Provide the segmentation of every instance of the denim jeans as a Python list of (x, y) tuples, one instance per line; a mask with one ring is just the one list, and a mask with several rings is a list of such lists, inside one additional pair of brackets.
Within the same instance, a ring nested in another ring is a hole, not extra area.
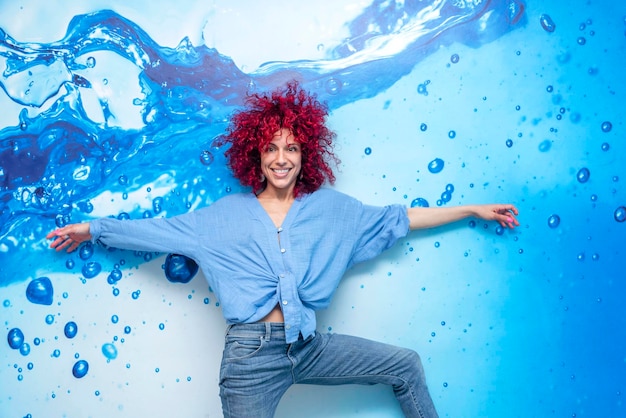
[(220, 393), (224, 418), (272, 418), (282, 396), (292, 384), (314, 384), (329, 385), (352, 384), (384, 384), (391, 385), (406, 417), (432, 418), (438, 416), (427, 388), (420, 359), (417, 353), (411, 350), (347, 335), (318, 333), (290, 344), (285, 343), (284, 324), (280, 323), (231, 324), (227, 331), (220, 373)]

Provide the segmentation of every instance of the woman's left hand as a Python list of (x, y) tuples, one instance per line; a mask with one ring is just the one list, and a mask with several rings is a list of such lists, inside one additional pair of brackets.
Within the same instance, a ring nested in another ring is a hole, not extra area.
[(520, 225), (517, 219), (518, 210), (513, 204), (488, 204), (486, 205), (477, 205), (475, 209), (475, 216), (481, 219), (498, 222), (503, 227), (509, 227), (511, 229)]

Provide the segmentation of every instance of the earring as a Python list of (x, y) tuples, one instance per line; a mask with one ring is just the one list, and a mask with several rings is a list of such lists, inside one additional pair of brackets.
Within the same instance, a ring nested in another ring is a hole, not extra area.
[(262, 175), (261, 173), (260, 180), (262, 183), (265, 182), (266, 179), (263, 173)]

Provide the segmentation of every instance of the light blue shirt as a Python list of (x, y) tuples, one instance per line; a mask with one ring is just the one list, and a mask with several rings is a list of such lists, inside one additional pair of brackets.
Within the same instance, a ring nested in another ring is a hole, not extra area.
[(316, 326), (315, 311), (327, 307), (344, 273), (356, 263), (371, 259), (392, 246), (410, 231), (406, 208), (400, 205), (380, 207), (365, 205), (353, 198), (330, 189), (321, 189), (315, 192), (298, 197), (292, 205), (281, 227), (276, 227), (253, 193), (228, 195), (205, 208), (170, 218), (153, 218), (133, 220), (122, 220), (103, 218), (91, 222), (90, 231), (93, 240), (115, 248), (180, 254), (192, 258), (198, 263), (220, 303), (224, 316), (228, 323), (251, 323), (261, 320), (279, 303), (284, 316), (287, 343), (296, 341), (300, 334), (305, 338), (314, 333)]

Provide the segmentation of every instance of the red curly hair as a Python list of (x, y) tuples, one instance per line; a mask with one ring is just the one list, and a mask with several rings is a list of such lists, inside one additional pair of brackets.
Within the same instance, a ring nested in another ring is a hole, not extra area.
[(328, 162), (340, 163), (333, 151), (333, 144), (336, 134), (326, 127), (325, 122), (328, 112), (327, 106), (319, 102), (315, 95), (305, 91), (293, 80), (285, 86), (270, 93), (255, 93), (247, 96), (244, 108), (233, 115), (226, 133), (218, 141), (221, 145), (231, 144), (225, 153), (234, 176), (239, 180), (242, 185), (251, 187), (257, 194), (265, 188), (265, 182), (261, 170), (261, 153), (269, 144), (276, 132), (283, 128), (289, 129), (302, 149), (302, 168), (294, 189), (294, 196), (311, 193), (317, 190), (327, 181), (331, 184), (335, 182), (335, 176)]

